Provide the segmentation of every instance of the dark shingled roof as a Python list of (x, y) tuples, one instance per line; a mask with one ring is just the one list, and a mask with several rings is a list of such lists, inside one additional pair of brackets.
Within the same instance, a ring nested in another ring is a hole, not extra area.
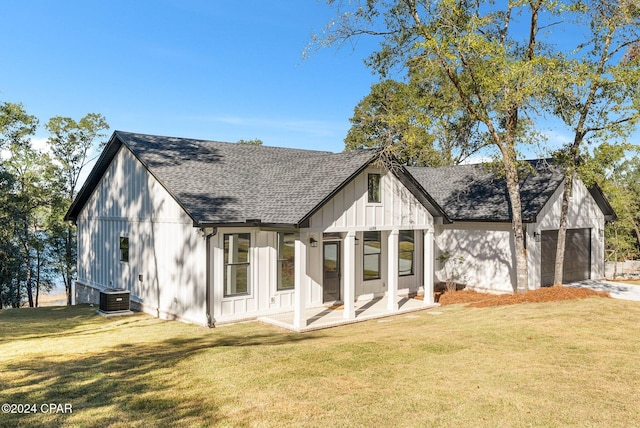
[[(335, 154), (331, 152), (260, 146), (138, 134), (116, 131), (111, 138), (66, 215), (66, 220), (75, 220), (120, 148), (124, 145), (165, 188), (191, 217), (197, 226), (229, 224), (251, 224), (255, 223), (304, 227), (305, 221), (376, 158), (375, 151), (363, 150)], [(511, 221), (511, 210), (505, 182), (482, 165), (478, 164), (433, 168), (411, 167), (405, 168), (398, 165), (390, 169), (432, 215), (442, 218), (444, 222), (457, 221)], [(562, 171), (546, 160), (529, 161), (533, 169), (520, 182), (524, 222), (535, 222), (537, 215), (564, 179)], [(599, 188), (595, 186), (589, 189), (608, 220), (615, 218), (615, 214)]]
[(138, 134), (116, 131), (104, 151), (67, 214), (67, 219), (75, 219), (120, 147), (125, 145), (178, 202), (198, 225), (240, 223), (246, 223), (258, 220), (262, 223), (296, 225), (319, 205), (356, 174), (365, 168), (374, 159), (374, 152), (365, 150), (337, 154), (329, 152), (249, 145)]
[[(513, 219), (505, 180), (499, 177), (482, 164), (430, 168), (412, 167), (406, 168), (431, 195), (453, 221), (490, 221), (509, 222)], [(537, 215), (564, 179), (561, 169), (546, 160), (528, 161), (532, 168), (520, 181), (523, 222), (535, 222)]]

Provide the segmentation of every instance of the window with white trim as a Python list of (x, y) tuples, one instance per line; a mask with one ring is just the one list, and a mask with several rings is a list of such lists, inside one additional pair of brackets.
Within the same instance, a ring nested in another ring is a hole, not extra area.
[(277, 291), (293, 289), (295, 285), (294, 281), (295, 263), (295, 250), (294, 246), (295, 240), (295, 233), (286, 233), (278, 232), (277, 265)]
[(399, 276), (408, 276), (414, 274), (414, 230), (401, 230), (399, 233), (399, 245), (398, 249), (399, 255)]
[(381, 262), (381, 231), (369, 231), (363, 233), (363, 280), (368, 280), (381, 279), (381, 274), (380, 270)]
[(235, 234), (224, 234), (224, 297), (250, 294), (250, 257), (249, 252), (251, 244), (251, 238), (249, 233), (239, 233)]

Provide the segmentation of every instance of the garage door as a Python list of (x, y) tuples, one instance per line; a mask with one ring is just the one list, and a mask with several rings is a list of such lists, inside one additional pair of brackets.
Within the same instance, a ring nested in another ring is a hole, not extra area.
[[(563, 282), (565, 283), (587, 279), (590, 279), (591, 263), (591, 229), (567, 229), (563, 275)], [(541, 285), (545, 286), (553, 284), (558, 231), (556, 230), (543, 231), (541, 235)]]

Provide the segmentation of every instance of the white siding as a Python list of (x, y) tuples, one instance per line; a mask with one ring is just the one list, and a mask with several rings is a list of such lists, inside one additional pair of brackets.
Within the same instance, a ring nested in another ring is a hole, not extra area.
[(450, 255), (449, 261), (443, 263), (436, 259), (435, 267), (437, 280), (443, 282), (449, 277), (454, 276), (456, 282), (466, 284), (469, 288), (481, 291), (503, 292), (513, 292), (513, 284), (515, 284), (515, 249), (511, 223), (458, 222), (448, 225), (440, 225), (436, 227), (436, 258), (447, 251)]
[[(322, 245), (322, 233), (355, 231), (359, 244), (356, 248), (356, 264), (355, 293), (356, 297), (367, 299), (384, 295), (387, 291), (388, 263), (387, 245), (389, 231), (394, 230), (415, 230), (414, 275), (400, 277), (398, 283), (400, 293), (417, 292), (423, 277), (422, 266), (423, 231), (434, 227), (433, 217), (428, 211), (394, 175), (388, 171), (380, 168), (371, 167), (361, 173), (311, 217), (309, 230), (315, 233), (311, 234), (319, 243), (317, 248), (310, 248), (308, 264), (311, 291), (308, 298), (308, 304), (313, 306), (322, 305), (322, 266), (323, 262)], [(363, 281), (363, 231), (381, 231), (382, 250), (381, 257), (381, 279)], [(381, 173), (381, 203), (368, 203), (368, 173)], [(344, 247), (341, 253), (344, 259)]]
[[(122, 287), (131, 290), (131, 300), (140, 304), (147, 312), (167, 318), (180, 318), (200, 324), (206, 324), (205, 303), (206, 268), (205, 239), (189, 217), (168, 193), (135, 158), (128, 149), (122, 146), (78, 217), (78, 281), (94, 288)], [(123, 236), (129, 237), (129, 263), (120, 262), (119, 239)]]
[[(252, 318), (269, 314), (293, 310), (293, 289), (277, 291), (277, 231), (264, 231), (257, 228), (219, 228), (216, 235), (210, 239), (212, 262), (212, 303), (214, 322), (222, 323)], [(250, 294), (224, 297), (224, 234), (249, 233), (251, 237), (251, 246), (249, 255), (250, 265), (249, 285), (250, 289)]]
[[(415, 229), (433, 226), (433, 219), (431, 215), (399, 180), (390, 172), (374, 168), (369, 168), (360, 174), (330, 200), (316, 213), (310, 219), (310, 230), (321, 230), (325, 232), (337, 232), (353, 230), (369, 230), (374, 227), (378, 230), (405, 229)], [(381, 173), (381, 203), (369, 203), (367, 195), (367, 177), (369, 173)]]
[[(605, 225), (604, 215), (586, 187), (581, 180), (575, 179), (570, 202), (568, 216), (568, 229), (591, 228), (591, 279), (600, 279), (604, 277), (604, 238), (603, 233)], [(527, 230), (528, 254), (528, 262), (530, 281), (530, 288), (538, 288), (540, 284), (540, 268), (541, 264), (540, 243), (534, 239), (534, 233), (540, 233), (545, 230), (555, 230), (559, 228), (562, 199), (562, 195), (565, 185), (561, 185), (540, 212), (536, 223), (528, 225)]]

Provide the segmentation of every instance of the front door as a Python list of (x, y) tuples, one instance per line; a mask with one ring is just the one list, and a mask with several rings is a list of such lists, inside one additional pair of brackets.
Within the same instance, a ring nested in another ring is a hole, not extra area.
[(324, 242), (323, 247), (323, 302), (334, 302), (340, 300), (340, 278), (341, 274), (340, 251), (340, 242)]

